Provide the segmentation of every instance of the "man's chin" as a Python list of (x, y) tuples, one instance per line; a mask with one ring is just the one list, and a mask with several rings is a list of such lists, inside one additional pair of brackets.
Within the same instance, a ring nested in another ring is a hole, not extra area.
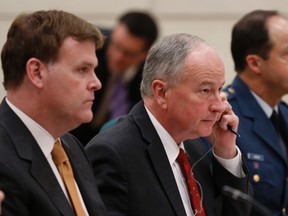
[(213, 130), (212, 129), (208, 129), (204, 131), (203, 132), (201, 135), (201, 137), (207, 137), (211, 135), (212, 135)]
[(89, 112), (88, 112), (84, 115), (81, 116), (81, 123), (90, 123), (92, 121), (93, 117), (93, 115), (91, 111)]

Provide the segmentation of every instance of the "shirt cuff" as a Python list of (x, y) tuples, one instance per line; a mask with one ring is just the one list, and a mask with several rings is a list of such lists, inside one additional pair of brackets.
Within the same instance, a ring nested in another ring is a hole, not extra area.
[(220, 164), (227, 170), (235, 176), (239, 178), (245, 177), (245, 174), (242, 167), (242, 155), (240, 150), (237, 145), (236, 147), (237, 151), (237, 155), (232, 159), (224, 159), (218, 156), (213, 152), (214, 157), (215, 157)]

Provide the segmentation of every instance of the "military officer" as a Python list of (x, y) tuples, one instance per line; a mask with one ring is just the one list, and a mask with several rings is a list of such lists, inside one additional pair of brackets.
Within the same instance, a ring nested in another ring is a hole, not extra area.
[[(231, 49), (237, 75), (231, 85), (227, 86), (224, 90), (227, 94), (227, 98), (233, 109), (233, 110), (240, 120), (238, 131), (241, 137), (237, 139), (237, 144), (240, 148), (246, 162), (249, 172), (249, 177), (254, 189), (254, 198), (269, 209), (273, 214), (273, 216), (287, 215), (286, 210), (288, 206), (287, 176), (288, 170), (287, 161), (287, 149), (286, 142), (288, 134), (288, 105), (281, 100), (282, 96), (288, 93), (288, 22), (286, 18), (281, 15), (276, 11), (270, 11), (256, 10), (247, 14), (234, 25), (232, 32), (232, 36)], [(251, 214), (252, 216), (261, 215), (256, 212)], [(274, 120), (270, 119), (272, 116)]]

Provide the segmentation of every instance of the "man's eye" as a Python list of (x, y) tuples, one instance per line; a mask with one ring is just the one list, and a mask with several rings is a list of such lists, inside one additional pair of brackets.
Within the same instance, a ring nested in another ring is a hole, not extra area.
[(206, 93), (210, 93), (210, 89), (202, 89), (201, 92)]
[(87, 72), (88, 70), (88, 68), (86, 67), (84, 67), (80, 69), (82, 73), (83, 72)]

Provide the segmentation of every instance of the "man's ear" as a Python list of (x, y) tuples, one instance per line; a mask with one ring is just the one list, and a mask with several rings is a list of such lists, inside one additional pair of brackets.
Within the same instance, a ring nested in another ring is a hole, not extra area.
[(255, 54), (249, 54), (251, 55), (247, 55), (246, 58), (247, 67), (252, 71), (255, 73), (260, 74), (261, 72), (261, 65), (263, 61), (263, 59), (259, 56)]
[(43, 62), (36, 58), (31, 58), (27, 61), (26, 66), (26, 74), (31, 83), (37, 87), (40, 88), (43, 86), (43, 73), (46, 68)]
[(161, 80), (157, 79), (153, 81), (151, 86), (152, 90), (152, 92), (157, 103), (161, 108), (166, 109), (167, 107), (167, 91), (168, 87), (167, 83)]

